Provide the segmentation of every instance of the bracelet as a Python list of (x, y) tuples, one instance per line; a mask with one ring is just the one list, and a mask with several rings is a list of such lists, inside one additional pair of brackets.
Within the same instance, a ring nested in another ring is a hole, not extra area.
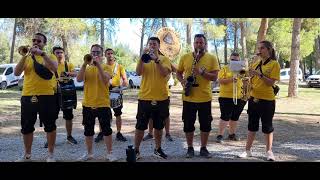
[(204, 69), (201, 73), (202, 77), (205, 73), (205, 70)]
[(44, 55), (45, 57), (45, 54), (47, 53), (43, 52), (39, 55), (43, 57)]
[(264, 78), (262, 77), (265, 75), (261, 74), (259, 76), (260, 78)]

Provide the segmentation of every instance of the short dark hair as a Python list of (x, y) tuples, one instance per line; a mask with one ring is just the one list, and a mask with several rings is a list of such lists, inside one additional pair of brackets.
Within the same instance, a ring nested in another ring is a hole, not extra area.
[(157, 37), (150, 37), (147, 42), (148, 44), (150, 40), (156, 40), (160, 46), (160, 39)]
[(197, 38), (204, 38), (206, 44), (207, 44), (207, 40), (204, 34), (195, 34), (194, 39)]
[(105, 51), (105, 53), (110, 50), (112, 50), (114, 53), (114, 50), (110, 48), (107, 48)]
[(39, 33), (37, 33), (34, 35), (42, 36), (44, 40), (44, 44), (45, 43), (47, 42), (47, 38), (44, 34), (37, 32)]
[(231, 56), (235, 56), (239, 57), (240, 56), (239, 53), (235, 52), (233, 52), (232, 51)]
[(91, 51), (93, 47), (98, 47), (102, 50), (100, 51), (103, 52), (103, 47), (101, 45), (97, 44), (93, 44), (91, 47), (90, 51)]
[(54, 46), (52, 50), (52, 54), (53, 53), (57, 50), (63, 50), (61, 51), (65, 52), (64, 48), (63, 48), (59, 46)]

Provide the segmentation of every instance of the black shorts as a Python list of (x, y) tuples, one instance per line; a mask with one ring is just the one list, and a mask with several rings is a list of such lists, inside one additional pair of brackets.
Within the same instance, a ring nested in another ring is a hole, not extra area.
[(220, 117), (221, 120), (227, 121), (231, 120), (233, 121), (237, 121), (239, 118), (241, 114), (246, 103), (247, 102), (240, 99), (237, 100), (237, 105), (235, 105), (232, 98), (228, 98), (220, 97), (217, 99), (219, 100), (221, 116)]
[(183, 105), (182, 120), (184, 124), (184, 132), (188, 133), (189, 132), (194, 132), (195, 128), (194, 123), (195, 125), (196, 118), (196, 114), (198, 110), (198, 114), (200, 126), (200, 130), (203, 132), (210, 132), (212, 128), (211, 125), (212, 119), (213, 121), (211, 110), (211, 101), (208, 102), (198, 103), (183, 101)]
[[(74, 117), (73, 112), (73, 108), (68, 109), (62, 110), (63, 112), (63, 118), (66, 120), (72, 120)], [(57, 120), (58, 118), (58, 117), (61, 107), (60, 108), (60, 103), (61, 103), (59, 99), (61, 97), (57, 94), (53, 95), (55, 96), (56, 102), (56, 109), (55, 109), (56, 114), (55, 116)]]
[(138, 100), (138, 108), (136, 117), (137, 121), (136, 125), (136, 129), (141, 130), (145, 130), (148, 128), (148, 124), (150, 117), (153, 121), (153, 124), (154, 128), (158, 130), (162, 130), (164, 128), (165, 120), (169, 115), (169, 101), (168, 100), (159, 101), (158, 100), (156, 105), (152, 105), (150, 101), (142, 100)]
[(102, 132), (104, 136), (108, 136), (112, 134), (112, 130), (110, 126), (110, 122), (112, 117), (111, 111), (109, 107), (93, 108), (83, 106), (83, 112), (82, 110), (83, 117), (83, 121), (82, 123), (84, 127), (84, 135), (87, 136), (93, 136), (94, 134), (95, 118), (98, 117), (98, 118)]
[(259, 121), (261, 117), (262, 127), (262, 132), (266, 134), (272, 133), (274, 130), (272, 123), (275, 110), (275, 100), (271, 101), (267, 100), (263, 100), (259, 99), (258, 102), (254, 102), (252, 97), (251, 97), (248, 102), (248, 117), (249, 115), (248, 130), (254, 132), (255, 132), (259, 130)]
[(41, 95), (39, 96), (35, 96), (37, 100), (37, 102), (31, 102), (31, 100), (33, 96), (22, 96), (21, 99), (21, 133), (24, 134), (28, 134), (34, 132), (35, 129), (34, 126), (37, 119), (37, 114), (39, 114), (39, 118), (40, 120), (44, 125), (44, 131), (47, 132), (51, 132), (55, 130), (56, 130), (56, 100), (54, 95)]
[(121, 107), (113, 108), (114, 115), (115, 117), (120, 116), (122, 115), (122, 111), (123, 105), (119, 106)]

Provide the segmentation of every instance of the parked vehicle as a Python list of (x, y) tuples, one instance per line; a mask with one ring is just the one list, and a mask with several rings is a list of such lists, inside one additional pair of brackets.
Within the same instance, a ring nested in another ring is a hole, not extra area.
[(320, 70), (318, 71), (313, 75), (308, 76), (308, 78), (306, 80), (307, 85), (310, 87), (320, 86)]
[[(128, 72), (127, 75), (128, 80), (129, 84), (129, 87), (132, 88), (139, 88), (141, 84), (141, 76), (139, 76), (135, 73), (137, 72)], [(172, 75), (171, 75), (169, 80), (168, 81), (169, 88), (172, 88), (170, 87), (174, 86), (174, 80)], [(129, 77), (128, 75), (129, 73)]]
[(16, 85), (18, 84), (19, 76), (15, 76), (14, 74), (14, 70), (16, 66), (16, 64), (4, 64), (0, 65), (0, 89), (4, 90), (5, 89), (10, 86)]
[[(290, 68), (284, 68), (286, 69), (281, 69), (280, 72), (280, 82), (289, 82), (290, 76)], [(297, 76), (299, 81), (301, 81), (299, 82), (303, 81), (303, 74), (301, 68), (299, 68)]]

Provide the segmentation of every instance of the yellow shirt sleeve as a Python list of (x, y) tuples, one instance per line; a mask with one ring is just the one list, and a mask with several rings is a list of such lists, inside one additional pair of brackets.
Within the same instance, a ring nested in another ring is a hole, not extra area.
[(274, 79), (279, 81), (280, 79), (280, 67), (279, 63), (274, 63), (274, 68), (273, 66), (272, 70), (270, 74), (270, 78)]

